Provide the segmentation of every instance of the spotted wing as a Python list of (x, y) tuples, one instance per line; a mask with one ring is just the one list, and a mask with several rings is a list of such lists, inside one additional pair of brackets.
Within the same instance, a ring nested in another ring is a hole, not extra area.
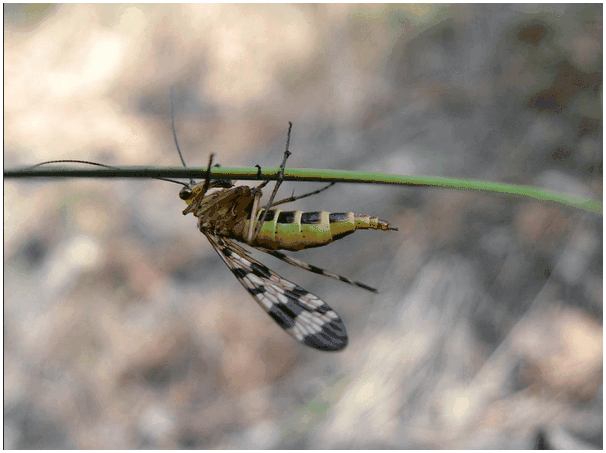
[(347, 334), (343, 323), (338, 314), (319, 298), (297, 285), (283, 278), (259, 262), (250, 257), (244, 249), (229, 239), (216, 236), (208, 232), (203, 232), (217, 252), (239, 281), (276, 322), (287, 332), (303, 344), (325, 351), (337, 351), (343, 349), (347, 344)]
[(251, 247), (275, 257), (287, 263), (317, 274), (356, 286), (378, 294), (378, 290), (365, 284), (349, 278), (318, 267), (314, 265), (306, 263), (300, 260), (275, 250), (271, 250), (253, 245)]

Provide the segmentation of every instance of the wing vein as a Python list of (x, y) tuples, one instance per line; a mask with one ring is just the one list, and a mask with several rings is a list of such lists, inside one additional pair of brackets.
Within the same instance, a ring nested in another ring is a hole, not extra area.
[(343, 349), (347, 344), (347, 335), (344, 324), (337, 313), (323, 301), (303, 288), (283, 278), (261, 263), (252, 258), (243, 248), (230, 239), (218, 236), (207, 230), (202, 231), (218, 254), (241, 284), (274, 321), (288, 333), (300, 342), (317, 349), (328, 351), (337, 351)]

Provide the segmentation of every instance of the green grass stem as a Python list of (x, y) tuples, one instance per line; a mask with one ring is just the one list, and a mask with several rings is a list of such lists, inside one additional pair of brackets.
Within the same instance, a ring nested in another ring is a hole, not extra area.
[[(285, 181), (298, 181), (383, 184), (430, 187), (436, 187), (448, 189), (471, 190), (538, 200), (544, 202), (553, 202), (602, 215), (603, 210), (602, 201), (549, 190), (543, 188), (485, 181), (429, 176), (410, 176), (372, 172), (297, 168), (286, 168), (284, 174)], [(188, 168), (178, 167), (118, 167), (110, 169), (100, 168), (73, 168), (60, 166), (49, 168), (44, 167), (8, 169), (4, 171), (4, 178), (45, 177), (57, 177), (80, 178), (84, 177), (107, 178), (186, 178), (203, 179), (207, 168), (193, 167)], [(251, 180), (255, 181), (266, 180), (276, 180), (280, 168), (263, 168), (260, 178), (256, 167), (243, 168), (213, 167), (211, 174), (216, 179)]]

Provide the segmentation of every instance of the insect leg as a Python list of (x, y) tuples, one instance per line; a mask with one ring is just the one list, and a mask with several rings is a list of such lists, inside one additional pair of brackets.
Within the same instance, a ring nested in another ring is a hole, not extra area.
[[(285, 149), (283, 160), (280, 166), (280, 170), (278, 175), (278, 179), (268, 203), (264, 210), (262, 215), (257, 224), (249, 244), (252, 244), (257, 237), (260, 231), (262, 225), (265, 220), (267, 213), (273, 202), (277, 193), (277, 191), (282, 182), (284, 178), (284, 170), (286, 161), (291, 154), (289, 148), (292, 126), (292, 122), (289, 122), (289, 127), (287, 135), (287, 139)], [(256, 211), (253, 210), (251, 217), (251, 222), (256, 216)], [(262, 183), (259, 187), (263, 187), (266, 183)]]
[(211, 179), (210, 178), (211, 169), (214, 156), (212, 152), (209, 157), (209, 160), (205, 177), (205, 181), (203, 186), (202, 195), (200, 198), (201, 199), (203, 198), (209, 187)]
[(322, 188), (312, 192), (297, 196), (294, 196), (294, 191), (292, 196), (276, 202), (271, 205), (271, 207), (273, 207), (282, 204), (291, 202), (314, 195), (315, 195), (322, 192), (326, 190), (335, 184), (337, 184), (335, 182), (331, 182), (326, 186)]
[[(295, 196), (293, 191), (293, 196), (276, 202), (265, 208), (265, 211), (270, 208), (282, 204), (287, 203), (303, 198), (317, 194), (327, 189), (336, 183), (333, 182), (328, 185), (318, 190), (305, 194), (299, 196)], [(250, 221), (246, 237), (246, 241), (249, 245), (252, 244), (256, 236), (253, 236), (253, 222)], [(256, 194), (254, 199), (252, 212), (256, 214), (260, 199), (260, 194)], [(265, 186), (268, 181), (265, 182), (255, 188), (255, 189), (259, 189)], [(259, 222), (264, 221), (266, 215), (263, 215)]]
[(332, 272), (307, 263), (284, 254), (278, 251), (271, 250), (260, 247), (252, 246), (253, 248), (273, 256), (287, 263), (301, 268), (317, 274), (321, 275), (340, 281), (351, 284), (378, 294), (378, 290), (362, 283), (348, 278)]
[[(254, 223), (254, 218), (256, 218), (256, 214), (258, 209), (261, 195), (259, 188), (263, 186), (263, 184), (253, 189), (254, 193), (254, 198), (253, 205), (251, 213), (251, 220), (249, 223), (248, 228), (245, 239), (248, 244), (251, 244), (256, 236), (253, 236), (254, 230), (253, 231)], [(265, 216), (263, 216), (263, 221)]]

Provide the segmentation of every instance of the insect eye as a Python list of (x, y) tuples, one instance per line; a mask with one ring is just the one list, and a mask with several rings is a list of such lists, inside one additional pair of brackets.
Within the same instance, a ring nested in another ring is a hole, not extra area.
[(189, 187), (185, 187), (180, 191), (179, 196), (182, 200), (186, 200), (190, 199), (193, 194), (193, 192), (191, 188)]

